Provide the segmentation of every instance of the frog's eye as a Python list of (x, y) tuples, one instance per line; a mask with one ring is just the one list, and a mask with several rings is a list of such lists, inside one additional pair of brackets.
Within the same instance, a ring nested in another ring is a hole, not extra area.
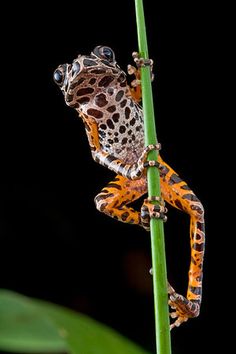
[(64, 74), (60, 69), (56, 69), (53, 76), (55, 82), (60, 86), (61, 86), (64, 80)]
[(111, 48), (104, 46), (98, 46), (94, 49), (93, 53), (97, 56), (104, 59), (108, 60), (109, 62), (113, 62), (115, 60), (115, 56), (113, 50)]
[(72, 76), (73, 76), (79, 73), (80, 69), (80, 64), (78, 62), (74, 62), (72, 66)]
[(102, 53), (105, 59), (110, 60), (108, 61), (113, 61), (114, 59), (114, 52), (110, 49), (112, 48), (106, 47), (102, 47), (101, 50), (102, 48)]

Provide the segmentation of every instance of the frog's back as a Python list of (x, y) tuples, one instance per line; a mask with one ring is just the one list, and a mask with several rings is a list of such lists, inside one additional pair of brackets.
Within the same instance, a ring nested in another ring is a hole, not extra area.
[(132, 98), (127, 95), (127, 87), (122, 84), (118, 83), (114, 85), (111, 83), (106, 87), (101, 88), (101, 81), (103, 84), (104, 77), (98, 79), (95, 77), (85, 79), (83, 88), (77, 91), (77, 102), (82, 102), (84, 103), (77, 108), (78, 113), (94, 118), (97, 124), (99, 141), (101, 149), (126, 163), (135, 163), (142, 152), (144, 147), (143, 116), (141, 108)]
[[(143, 118), (142, 111), (138, 104), (129, 97), (126, 96), (124, 91), (118, 89), (117, 93), (108, 98), (109, 102), (104, 112), (104, 120), (100, 122), (98, 126), (99, 138), (102, 149), (110, 153), (126, 163), (132, 164), (137, 161), (143, 151), (144, 145)], [(112, 110), (112, 113), (107, 114), (107, 110)]]
[[(62, 69), (64, 75), (61, 87), (64, 94), (66, 103), (70, 106), (76, 109), (86, 124), (86, 119), (92, 119), (96, 125), (99, 142), (101, 150), (108, 153), (126, 163), (132, 164), (138, 160), (144, 148), (144, 140), (143, 117), (142, 110), (138, 103), (134, 101), (130, 94), (130, 90), (126, 80), (126, 75), (117, 64), (113, 53), (109, 52), (110, 48), (98, 46), (89, 56), (78, 56), (71, 65), (66, 64), (62, 65), (56, 75), (62, 75)], [(93, 132), (86, 130), (88, 136)], [(104, 52), (100, 53), (101, 49)]]

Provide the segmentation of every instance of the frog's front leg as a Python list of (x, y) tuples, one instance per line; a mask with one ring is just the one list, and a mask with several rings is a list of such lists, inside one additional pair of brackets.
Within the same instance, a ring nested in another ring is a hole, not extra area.
[(92, 153), (94, 160), (105, 167), (106, 167), (118, 174), (130, 180), (136, 180), (141, 178), (146, 167), (153, 166), (159, 167), (159, 162), (157, 161), (147, 160), (148, 153), (152, 150), (161, 150), (161, 146), (159, 143), (154, 145), (149, 145), (144, 148), (142, 153), (137, 162), (130, 164), (125, 163), (121, 160), (111, 154), (100, 149), (95, 149)]
[(169, 285), (169, 295), (170, 299), (169, 304), (175, 311), (171, 313), (171, 317), (175, 318), (175, 322), (170, 327), (178, 326), (189, 318), (199, 316), (202, 293), (202, 281), (203, 271), (202, 273), (205, 242), (205, 234), (204, 230), (205, 226), (204, 221), (204, 210), (202, 204), (193, 192), (183, 180), (177, 175), (175, 171), (162, 160), (159, 155), (160, 167), (161, 185), (162, 197), (173, 206), (189, 214), (190, 216), (190, 234), (191, 260), (189, 270), (189, 277), (187, 294), (186, 299), (184, 296), (180, 295)]
[(147, 192), (146, 180), (144, 177), (133, 181), (119, 175), (117, 175), (115, 179), (108, 184), (95, 198), (95, 202), (97, 209), (105, 214), (118, 220), (125, 223), (136, 224), (142, 226), (141, 222), (140, 213), (132, 208), (127, 206), (130, 203), (141, 197), (141, 196)]
[(140, 68), (136, 68), (135, 66), (129, 64), (127, 68), (127, 71), (129, 75), (134, 75), (135, 77), (136, 78), (132, 80), (130, 84), (130, 94), (133, 99), (134, 100), (139, 103), (140, 102), (142, 98), (141, 81), (141, 77)]
[(139, 54), (137, 52), (133, 52), (132, 54), (136, 67), (132, 65), (128, 64), (127, 70), (129, 75), (134, 75), (135, 79), (131, 81), (130, 88), (130, 93), (132, 97), (136, 102), (140, 102), (142, 98), (141, 81), (141, 72), (140, 68), (146, 66), (150, 66), (151, 78), (152, 82), (154, 80), (153, 67), (153, 60), (151, 59), (146, 59), (140, 58)]

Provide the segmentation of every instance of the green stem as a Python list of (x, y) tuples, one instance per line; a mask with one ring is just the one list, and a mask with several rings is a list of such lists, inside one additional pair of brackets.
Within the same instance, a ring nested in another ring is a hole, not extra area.
[[(167, 278), (165, 252), (163, 221), (151, 218), (150, 228), (151, 234), (152, 264), (153, 272), (154, 309), (155, 313), (156, 339), (157, 354), (171, 354), (170, 328), (168, 303), (167, 284)], [(150, 72), (150, 68), (146, 66), (141, 69), (142, 101), (144, 117), (145, 139), (145, 145), (156, 144), (157, 142), (156, 133), (154, 112), (152, 92)], [(142, 0), (135, 0), (136, 17), (138, 37), (139, 53), (141, 57), (147, 59), (148, 57), (148, 51), (144, 13)], [(149, 167), (147, 172), (148, 188), (148, 196), (160, 196), (160, 178), (158, 169), (154, 167)], [(157, 151), (150, 151), (148, 158), (151, 160), (157, 160)]]

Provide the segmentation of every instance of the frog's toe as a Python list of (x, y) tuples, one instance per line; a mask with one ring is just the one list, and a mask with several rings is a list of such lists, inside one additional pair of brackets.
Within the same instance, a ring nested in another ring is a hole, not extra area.
[(187, 299), (183, 296), (175, 292), (175, 290), (168, 284), (169, 301), (169, 305), (174, 311), (170, 313), (170, 317), (176, 320), (171, 324), (170, 329), (180, 326), (183, 322), (185, 322), (190, 318), (197, 317), (199, 314), (200, 307), (198, 303), (196, 302), (191, 301)]
[(152, 70), (153, 64), (153, 60), (151, 59), (145, 59), (141, 57), (140, 56), (138, 52), (133, 52), (132, 55), (135, 63), (138, 68), (141, 67), (150, 66)]
[(177, 318), (170, 326), (170, 330), (171, 330), (175, 327), (179, 327), (182, 323), (187, 321), (188, 319), (188, 317), (186, 316), (179, 316), (177, 312), (172, 312), (171, 314), (170, 312), (170, 317), (173, 318)]

